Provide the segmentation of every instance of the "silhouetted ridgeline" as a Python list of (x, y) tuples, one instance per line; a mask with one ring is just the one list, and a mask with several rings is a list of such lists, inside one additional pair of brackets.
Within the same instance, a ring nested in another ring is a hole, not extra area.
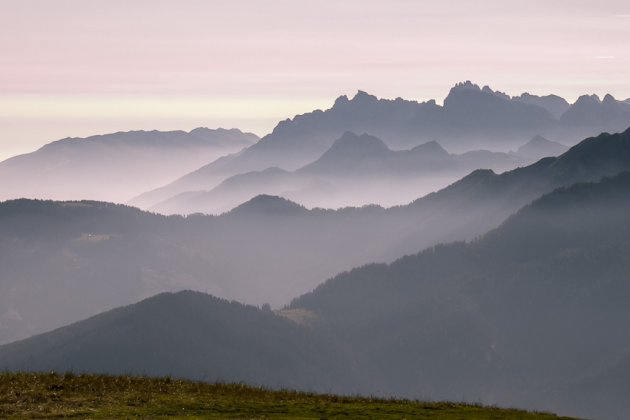
[(600, 102), (599, 98), (585, 96), (563, 111), (561, 117), (554, 117), (566, 107), (554, 97), (537, 97), (533, 95), (524, 95), (514, 98), (486, 87), (481, 88), (470, 81), (453, 86), (442, 107), (434, 101), (420, 103), (399, 98), (392, 100), (379, 99), (360, 90), (351, 100), (345, 96), (338, 97), (331, 109), (314, 111), (280, 122), (271, 133), (263, 137), (260, 141), (238, 154), (219, 159), (157, 189), (149, 191), (135, 198), (131, 203), (143, 208), (149, 208), (180, 193), (194, 191), (208, 191), (230, 176), (275, 167), (289, 171), (297, 169), (316, 160), (346, 132), (365, 133), (378, 137), (392, 150), (410, 149), (427, 142), (436, 141), (450, 151), (459, 153), (479, 149), (501, 151), (514, 150), (536, 135), (571, 145), (580, 139), (604, 132), (618, 132), (630, 126), (630, 106), (609, 96)]

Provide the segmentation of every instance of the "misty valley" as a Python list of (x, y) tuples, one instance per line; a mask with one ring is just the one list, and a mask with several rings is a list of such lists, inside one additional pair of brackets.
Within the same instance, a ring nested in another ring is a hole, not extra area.
[(454, 86), (442, 103), (380, 99), (365, 92), (338, 97), (329, 109), (311, 111), (280, 122), (264, 137), (236, 129), (197, 128), (190, 131), (124, 131), (83, 138), (65, 138), (0, 163), (0, 372), (43, 372), (160, 377), (347, 396), (472, 403), (545, 411), (583, 418), (618, 419), (630, 417), (630, 101), (585, 94), (572, 103), (556, 95), (508, 94), (467, 81)]

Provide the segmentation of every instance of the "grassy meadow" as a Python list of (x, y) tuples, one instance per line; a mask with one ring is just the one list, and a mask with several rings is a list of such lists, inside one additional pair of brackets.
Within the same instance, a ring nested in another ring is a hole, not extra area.
[(120, 376), (59, 374), (5, 373), (0, 375), (0, 418), (45, 417), (139, 418), (173, 417), (224, 419), (405, 419), (513, 419), (526, 420), (560, 419), (556, 415), (457, 403), (426, 403), (407, 400), (394, 400), (324, 395), (286, 391), (271, 391), (239, 384), (211, 384), (166, 378), (151, 378)]

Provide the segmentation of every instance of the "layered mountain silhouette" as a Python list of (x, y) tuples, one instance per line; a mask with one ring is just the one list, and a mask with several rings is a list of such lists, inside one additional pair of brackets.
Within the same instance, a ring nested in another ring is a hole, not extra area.
[(295, 171), (290, 172), (274, 167), (232, 176), (210, 191), (196, 191), (181, 193), (150, 208), (150, 210), (166, 214), (186, 214), (199, 212), (213, 214), (224, 212), (258, 194), (279, 195), (301, 203), (309, 207), (343, 207), (369, 204), (394, 205), (407, 203), (421, 195), (431, 192), (443, 185), (447, 185), (473, 170), (480, 167), (502, 171), (533, 160), (503, 153), (480, 150), (457, 155), (448, 153), (436, 142), (428, 142), (409, 150), (393, 151), (381, 140), (371, 135), (346, 132), (317, 160)]
[(158, 131), (141, 131), (121, 132), (84, 138), (68, 138), (48, 144), (34, 152), (10, 158), (0, 163), (0, 182), (3, 186), (0, 196), (0, 200), (25, 197), (30, 198), (65, 199), (93, 199), (123, 202), (148, 189), (161, 185), (221, 156), (236, 152), (257, 142), (258, 136), (236, 130), (197, 128), (189, 132), (179, 131), (162, 132)]
[(198, 215), (165, 217), (122, 206), (91, 202), (54, 202), (19, 200), (0, 203), (0, 316), (0, 341), (7, 342), (51, 329), (117, 306), (131, 303), (159, 292), (192, 289), (257, 305), (267, 302), (277, 308), (337, 273), (369, 262), (388, 262), (407, 254), (412, 254), (438, 243), (473, 239), (496, 227), (517, 210), (543, 194), (578, 182), (593, 181), (630, 170), (630, 134), (630, 130), (623, 133), (602, 135), (585, 140), (557, 158), (545, 158), (532, 165), (498, 175), (488, 170), (478, 170), (440, 191), (421, 198), (408, 205), (389, 208), (373, 206), (335, 210), (308, 209), (278, 197), (266, 196), (258, 197), (219, 217)]
[(630, 266), (626, 255), (630, 245), (630, 172), (593, 184), (579, 184), (554, 191), (526, 207), (496, 230), (469, 244), (458, 243), (436, 247), (387, 265), (369, 265), (340, 275), (294, 301), (289, 308), (311, 312), (316, 332), (337, 337), (344, 346), (359, 349), (387, 384), (381, 387), (407, 396), (410, 390), (437, 398), (476, 397), (485, 402), (542, 408), (565, 414), (593, 418), (624, 418), (630, 407), (621, 390), (627, 389), (627, 377), (630, 337), (619, 332), (628, 329), (630, 288), (626, 273)]
[(479, 149), (498, 151), (514, 150), (536, 135), (567, 144), (574, 144), (580, 139), (606, 131), (617, 132), (630, 127), (630, 110), (625, 103), (608, 96), (602, 101), (588, 104), (585, 96), (564, 110), (563, 101), (554, 96), (540, 97), (525, 95), (513, 98), (486, 86), (482, 88), (470, 82), (463, 82), (453, 87), (441, 107), (434, 100), (420, 103), (399, 98), (392, 100), (380, 99), (360, 90), (351, 100), (345, 96), (339, 97), (330, 109), (313, 111), (281, 122), (259, 142), (238, 154), (219, 159), (159, 188), (140, 195), (130, 202), (134, 206), (149, 208), (178, 194), (193, 191), (209, 191), (230, 176), (276, 167), (289, 171), (298, 169), (316, 160), (346, 132), (367, 133), (379, 138), (392, 150), (410, 149), (427, 142), (436, 141), (448, 150), (458, 153)]
[(514, 154), (522, 159), (526, 159), (537, 160), (546, 157), (559, 155), (565, 152), (568, 148), (568, 147), (560, 143), (549, 140), (541, 136), (537, 135), (530, 140), (530, 141), (518, 148)]
[[(480, 234), (491, 229), (519, 208), (541, 195), (559, 187), (571, 185), (578, 182), (593, 181), (628, 170), (630, 159), (630, 128), (623, 133), (613, 134), (604, 133), (596, 137), (588, 138), (558, 157), (550, 157), (542, 159), (532, 165), (499, 174), (486, 170), (478, 170), (442, 190), (417, 200), (401, 210), (427, 215), (415, 227), (405, 233), (407, 239), (402, 239), (390, 255), (401, 255), (422, 244), (426, 246), (424, 241), (418, 241), (425, 231), (431, 231), (430, 226), (451, 226), (448, 230), (454, 234), (449, 237), (443, 230), (439, 241), (473, 237), (475, 233)], [(463, 213), (458, 209), (467, 209)]]
[[(608, 419), (624, 417), (630, 407), (625, 394), (630, 338), (622, 332), (628, 330), (630, 287), (628, 280), (630, 239), (630, 173), (626, 172), (596, 183), (580, 183), (542, 196), (507, 220), (499, 228), (470, 243), (440, 245), (389, 264), (373, 264), (342, 273), (295, 300), (281, 314), (293, 319), (298, 312), (308, 316), (308, 326), (294, 325), (272, 313), (190, 292), (158, 296), (33, 338), (0, 347), (0, 369), (57, 371), (136, 372), (152, 375), (168, 374), (207, 380), (243, 380), (268, 386), (429, 399), (463, 400), (549, 410), (568, 415)], [(570, 158), (581, 162), (582, 152), (594, 152), (595, 143), (605, 143), (602, 149), (620, 151), (619, 135), (587, 140), (584, 148), (555, 161), (554, 175), (561, 179), (576, 171), (565, 166)], [(264, 197), (248, 205), (275, 209), (279, 203)], [(305, 211), (286, 202), (282, 206), (296, 215)]]

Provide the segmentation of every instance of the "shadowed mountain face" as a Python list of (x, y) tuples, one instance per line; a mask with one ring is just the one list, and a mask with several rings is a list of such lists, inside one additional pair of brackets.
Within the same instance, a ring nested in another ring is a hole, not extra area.
[[(630, 169), (630, 128), (623, 133), (615, 134), (605, 133), (585, 140), (558, 157), (545, 158), (529, 166), (520, 168), (497, 175), (491, 171), (477, 170), (461, 180), (442, 190), (417, 200), (406, 207), (427, 216), (407, 232), (400, 242), (390, 250), (390, 256), (403, 255), (415, 247), (420, 249), (418, 240), (425, 231), (431, 232), (430, 226), (443, 226), (441, 242), (463, 238), (470, 238), (492, 229), (516, 210), (541, 195), (559, 187), (572, 185), (577, 182), (596, 181), (605, 176), (611, 176)], [(452, 233), (450, 237), (445, 231)]]
[[(294, 319), (299, 312), (308, 320), (308, 326), (293, 325), (268, 312), (191, 293), (158, 296), (31, 339), (0, 347), (0, 369), (66, 370), (108, 372), (141, 372), (154, 375), (170, 374), (210, 380), (225, 379), (327, 391), (432, 399), (464, 400), (549, 410), (564, 414), (605, 419), (622, 417), (630, 407), (623, 391), (630, 352), (629, 319), (630, 283), (628, 279), (630, 243), (630, 172), (592, 184), (580, 184), (554, 191), (526, 207), (495, 230), (472, 242), (438, 246), (388, 264), (372, 264), (338, 275), (311, 292), (294, 300), (288, 309), (279, 312)], [(286, 207), (290, 214), (304, 213), (303, 208)], [(261, 206), (268, 208), (269, 199), (263, 198)], [(606, 394), (592, 390), (613, 390)]]
[(0, 162), (0, 182), (3, 186), (0, 196), (0, 200), (24, 197), (54, 199), (92, 199), (123, 202), (146, 190), (163, 184), (221, 156), (238, 151), (255, 143), (258, 139), (255, 135), (235, 130), (198, 128), (189, 132), (179, 131), (166, 132), (152, 131), (141, 131), (123, 132), (85, 138), (68, 138), (51, 143), (32, 153), (22, 155)]
[(224, 212), (256, 195), (263, 194), (282, 196), (310, 207), (324, 207), (335, 208), (376, 204), (388, 206), (404, 204), (453, 182), (473, 170), (481, 167), (500, 171), (515, 168), (519, 163), (532, 161), (503, 153), (484, 151), (469, 152), (459, 155), (448, 154), (437, 142), (429, 142), (404, 151), (392, 151), (380, 139), (366, 134), (360, 135), (348, 132), (341, 137), (317, 160), (293, 172), (273, 168), (236, 175), (227, 179), (210, 191), (196, 191), (179, 194), (154, 206), (149, 209), (165, 214), (184, 214), (197, 213), (216, 214)]
[(344, 132), (368, 133), (379, 138), (392, 150), (409, 149), (427, 142), (436, 141), (448, 150), (459, 153), (479, 149), (507, 151), (518, 147), (536, 135), (574, 145), (577, 140), (606, 131), (615, 132), (623, 130), (630, 126), (630, 110), (625, 103), (617, 101), (612, 97), (594, 105), (584, 106), (581, 99), (564, 111), (560, 118), (552, 116), (563, 110), (562, 100), (549, 97), (522, 96), (513, 98), (487, 87), (481, 88), (470, 81), (453, 86), (442, 107), (431, 101), (421, 103), (400, 99), (384, 100), (360, 91), (351, 100), (345, 96), (339, 97), (331, 108), (324, 111), (318, 110), (280, 122), (271, 133), (241, 153), (212, 162), (160, 188), (142, 194), (131, 201), (132, 205), (149, 208), (178, 194), (191, 191), (209, 191), (230, 176), (275, 167), (290, 171), (300, 168), (319, 158)]
[[(291, 303), (291, 309), (312, 312), (316, 330), (338, 338), (347, 347), (359, 349), (386, 384), (381, 386), (399, 395), (410, 395), (410, 390), (436, 398), (457, 398), (461, 395), (486, 402), (548, 409), (565, 414), (598, 418), (623, 418), (630, 408), (628, 401), (619, 391), (628, 388), (620, 373), (628, 370), (630, 353), (630, 337), (622, 332), (630, 328), (630, 284), (628, 280), (630, 241), (630, 172), (595, 184), (580, 184), (545, 195), (478, 241), (440, 246), (386, 265), (370, 265), (340, 275)], [(594, 389), (614, 390), (617, 385), (621, 388), (608, 394)]]
[[(297, 326), (290, 321), (271, 312), (195, 292), (163, 293), (133, 305), (112, 310), (81, 322), (2, 349), (2, 361), (14, 360), (20, 370), (53, 370), (62, 371), (173, 376), (213, 382), (244, 382), (276, 388), (280, 387), (341, 391), (352, 385), (346, 377), (351, 370), (343, 365), (345, 358), (334, 347)], [(32, 346), (50, 349), (49, 357), (43, 358), (23, 350)], [(335, 383), (326, 372), (331, 369), (335, 371)]]
[(472, 239), (497, 226), (516, 210), (546, 192), (581, 181), (592, 181), (630, 169), (630, 131), (619, 134), (605, 134), (584, 141), (557, 158), (547, 158), (527, 167), (497, 175), (490, 171), (477, 171), (446, 188), (404, 206), (385, 209), (374, 206), (336, 210), (307, 209), (277, 197), (259, 197), (220, 217), (194, 215), (187, 218), (158, 216), (127, 207), (90, 202), (68, 203), (17, 201), (0, 204), (0, 334), (0, 340), (5, 342), (47, 330), (122, 304), (128, 304), (156, 293), (187, 288), (253, 304), (268, 302), (275, 306), (283, 305), (293, 297), (312, 289), (324, 279), (349, 268), (371, 262), (386, 262), (442, 242)]

